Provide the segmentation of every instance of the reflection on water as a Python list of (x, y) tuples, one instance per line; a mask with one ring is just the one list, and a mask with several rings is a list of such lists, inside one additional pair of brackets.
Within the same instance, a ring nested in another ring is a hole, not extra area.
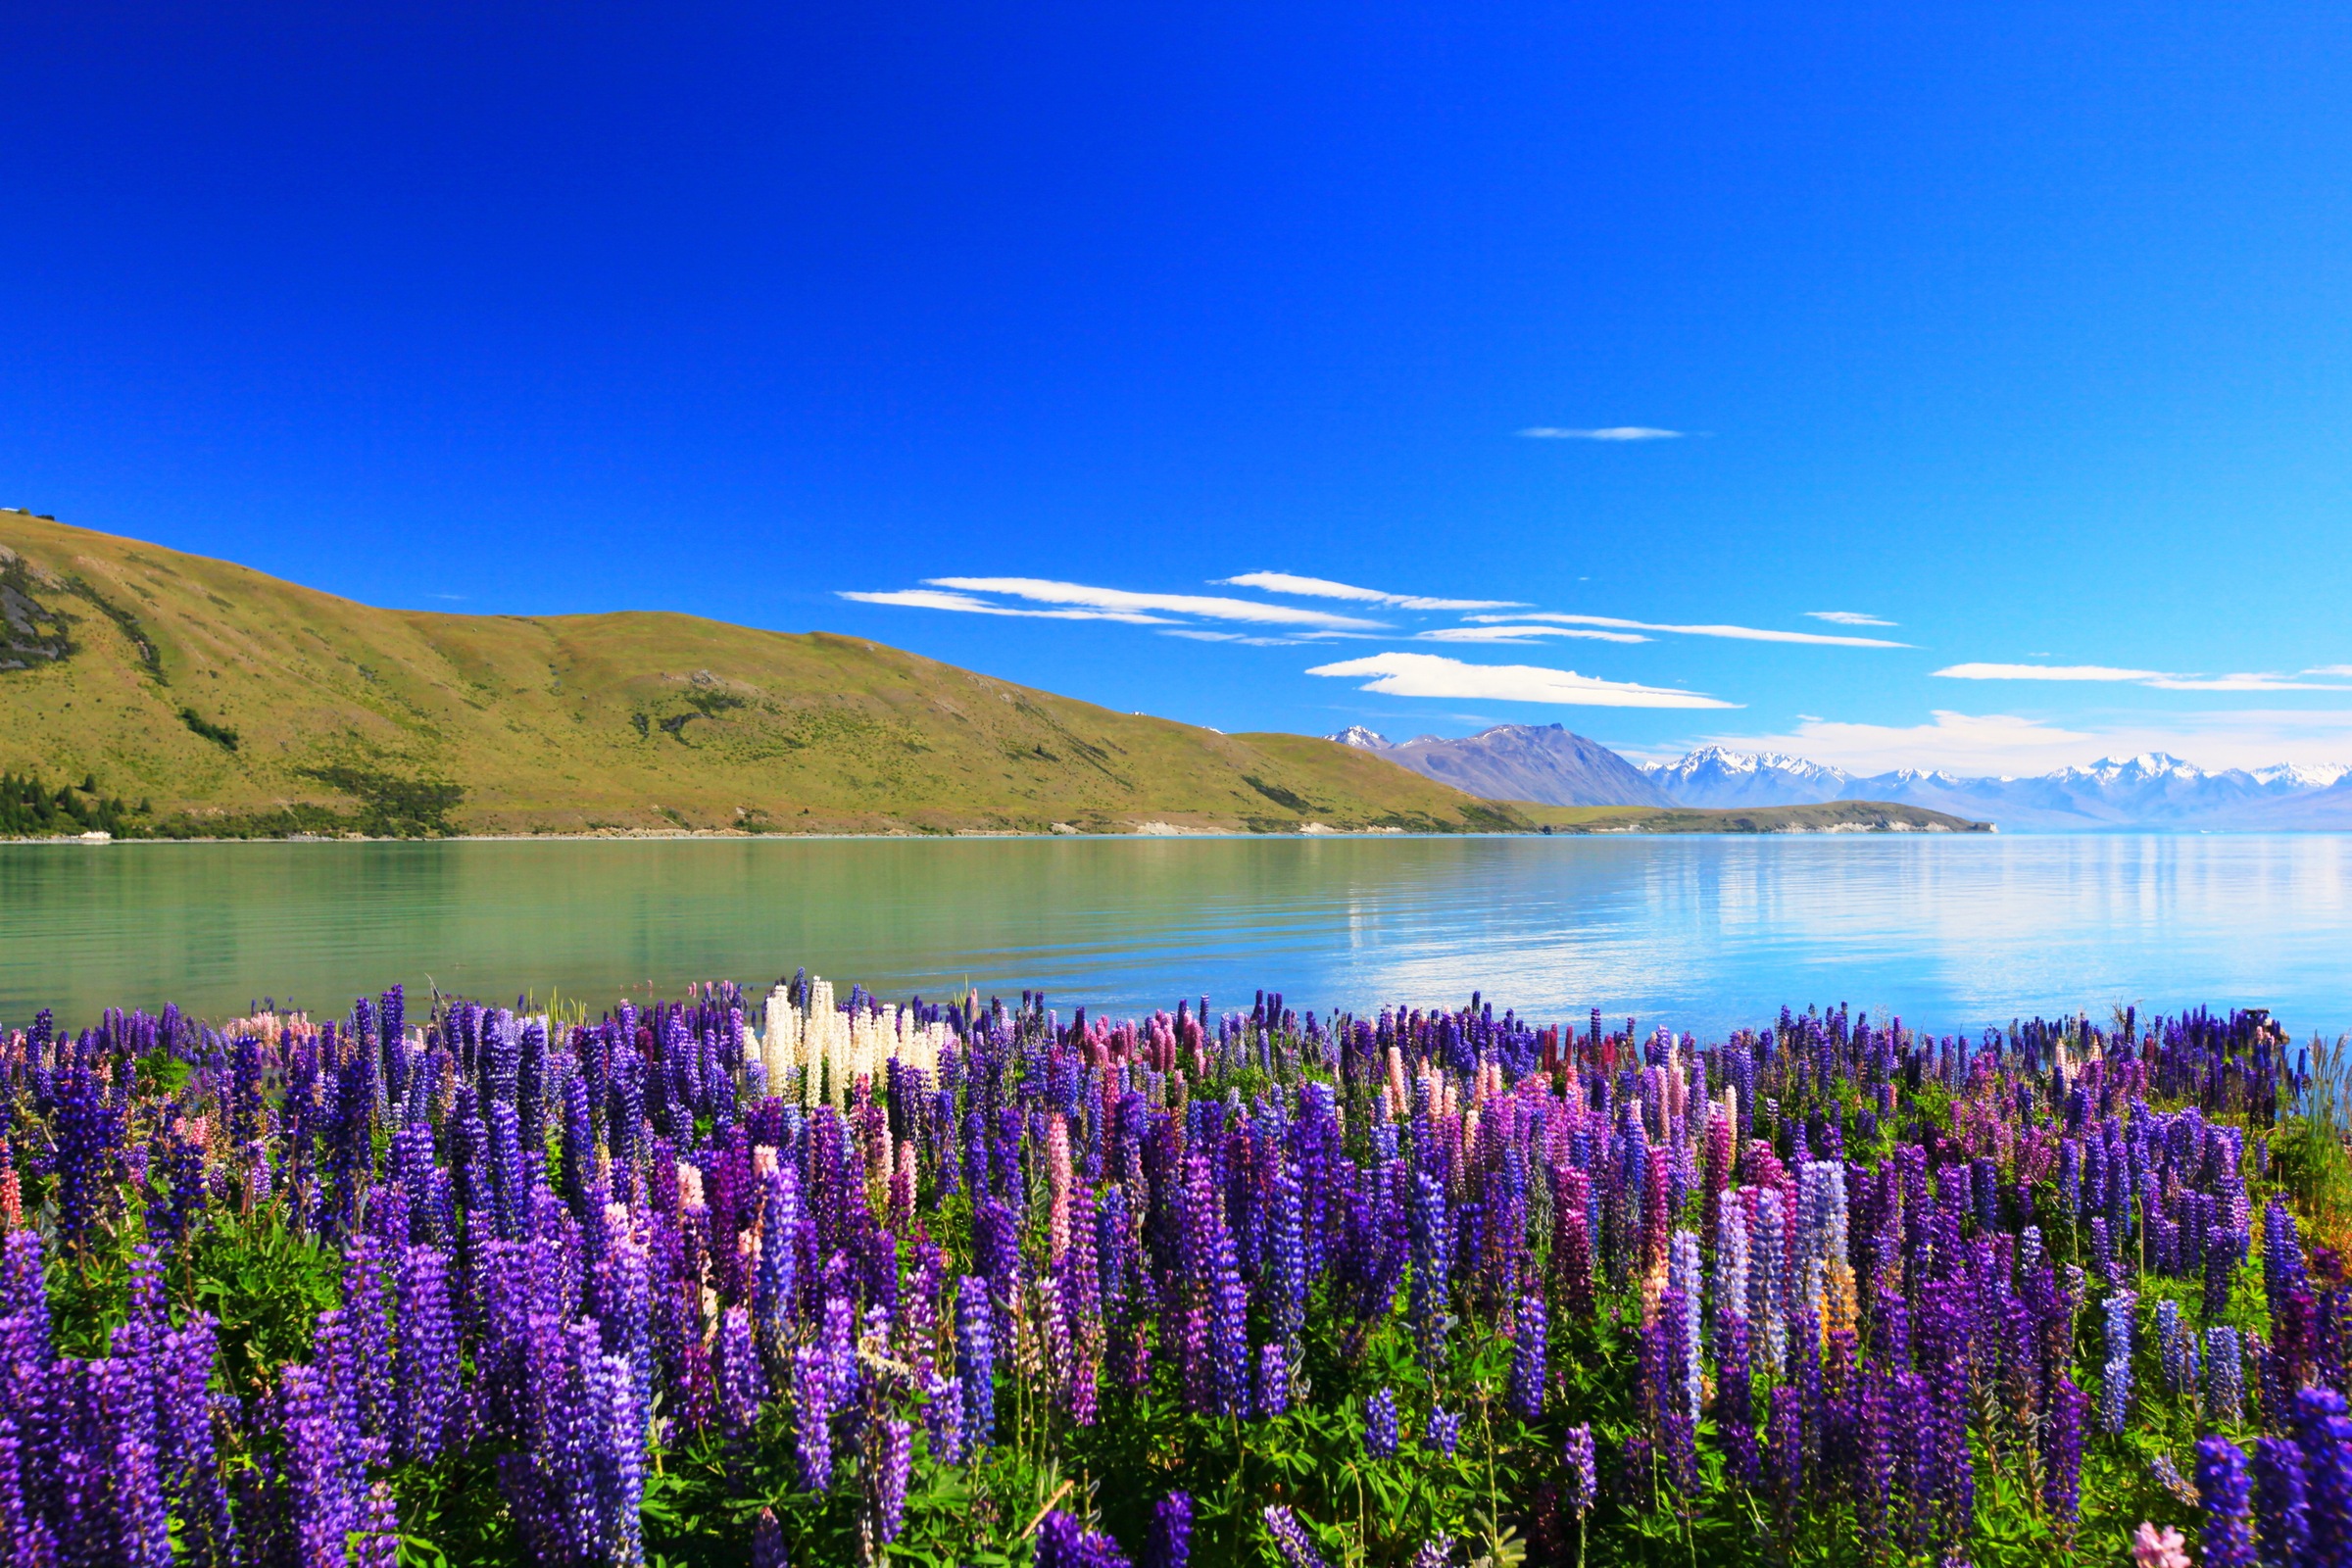
[(2321, 836), (1855, 837), (1821, 838), (987, 840), (0, 846), (0, 1023), (21, 1023), (39, 1005), (80, 1022), (107, 1004), (180, 1005), (215, 1016), (266, 994), (330, 1008), (395, 981), (487, 998), (555, 990), (602, 1004), (631, 985), (672, 993), (690, 978), (767, 980), (798, 965), (892, 993), (1044, 988), (1063, 1006), (1152, 1007), (1205, 991), (1219, 1007), (1279, 987), (1301, 1008), (1462, 1001), (1473, 988), (1550, 1021), (1593, 1006), (1708, 1033), (1765, 1018), (1784, 1003), (1843, 1002), (1940, 1030), (1981, 1027), (2022, 1011), (2224, 1004), (2271, 1005), (2299, 1031), (2352, 1029), (2352, 840)]

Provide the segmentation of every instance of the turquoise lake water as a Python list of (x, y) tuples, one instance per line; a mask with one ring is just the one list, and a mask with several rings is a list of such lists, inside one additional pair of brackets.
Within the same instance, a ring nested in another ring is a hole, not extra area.
[(1794, 1004), (1842, 1003), (1943, 1032), (2004, 1022), (2019, 1012), (2267, 1004), (2300, 1034), (2352, 1030), (2352, 839), (2319, 836), (1829, 837), (581, 842), (0, 846), (0, 1024), (23, 1024), (39, 1005), (80, 1024), (109, 1004), (181, 1007), (217, 1017), (265, 995), (333, 1011), (395, 981), (491, 1000), (556, 991), (602, 1007), (629, 989), (673, 995), (690, 979), (730, 978), (762, 985), (799, 966), (894, 996), (1045, 989), (1054, 1005), (1137, 1010), (1205, 994), (1220, 1010), (1276, 987), (1299, 1009), (1461, 1003), (1474, 988), (1547, 1022), (1602, 1009), (1712, 1035)]

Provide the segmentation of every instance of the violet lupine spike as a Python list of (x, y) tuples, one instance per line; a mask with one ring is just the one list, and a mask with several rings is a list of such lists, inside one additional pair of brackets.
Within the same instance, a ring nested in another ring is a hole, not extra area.
[(2203, 1543), (2205, 1568), (2258, 1568), (2250, 1514), (2248, 1482), (2244, 1454), (2226, 1438), (2211, 1436), (2199, 1441), (2196, 1483), (2204, 1513)]
[(1269, 1536), (1289, 1568), (1330, 1568), (1328, 1564), (1292, 1510), (1284, 1505), (1268, 1505), (1261, 1512)]
[(994, 1373), (995, 1346), (988, 1282), (968, 1275), (960, 1280), (956, 1294), (956, 1326), (957, 1348), (957, 1375), (964, 1403), (962, 1429), (964, 1441), (974, 1448), (985, 1449), (994, 1444), (995, 1404)]
[(1393, 1390), (1383, 1387), (1367, 1397), (1362, 1442), (1367, 1455), (1374, 1458), (1395, 1458), (1398, 1452), (1400, 1445), (1397, 1404)]
[(2292, 1439), (2266, 1436), (2257, 1441), (2253, 1456), (2254, 1497), (2259, 1558), (2265, 1568), (2289, 1568), (2310, 1559), (2310, 1521), (2303, 1452)]
[(1581, 1518), (1592, 1510), (1597, 1498), (1597, 1466), (1593, 1435), (1590, 1423), (1571, 1427), (1567, 1435), (1563, 1459), (1567, 1477), (1567, 1492), (1574, 1512)]
[(2314, 1561), (2334, 1566), (2352, 1560), (2352, 1415), (2347, 1414), (2345, 1398), (2330, 1389), (2304, 1389), (2296, 1395), (2291, 1414), (2293, 1434), (2304, 1459), (2309, 1533)]
[(1190, 1494), (1179, 1490), (1170, 1494), (1154, 1505), (1146, 1541), (1143, 1568), (1189, 1568), (1194, 1508)]
[(1510, 1408), (1524, 1419), (1535, 1420), (1542, 1416), (1548, 1379), (1548, 1322), (1543, 1295), (1532, 1291), (1518, 1301), (1507, 1401)]
[(872, 1501), (874, 1539), (885, 1545), (897, 1540), (904, 1523), (907, 1485), (912, 1453), (910, 1424), (895, 1419), (886, 1419), (878, 1424), (879, 1436), (875, 1460), (871, 1467), (874, 1492)]

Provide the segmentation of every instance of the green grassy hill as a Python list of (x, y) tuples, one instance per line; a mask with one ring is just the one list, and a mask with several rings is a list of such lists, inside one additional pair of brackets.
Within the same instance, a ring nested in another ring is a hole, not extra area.
[(447, 614), (374, 609), (212, 560), (0, 510), (0, 772), (42, 782), (48, 794), (11, 812), (27, 823), (94, 822), (108, 799), (124, 802), (136, 828), (170, 834), (521, 832), (673, 829), (808, 832), (1125, 831), (1152, 821), (1197, 829), (1399, 828), (1428, 832), (1529, 827), (1524, 817), (1334, 742), (1294, 735), (1236, 735), (1101, 709), (854, 638), (772, 633), (669, 612), (532, 617)]
[(1646, 833), (1935, 832), (1992, 832), (1993, 825), (1908, 805), (1843, 800), (1825, 804), (1770, 808), (1711, 808), (1630, 807), (1564, 807), (1509, 802), (1509, 808), (1547, 833), (1642, 832)]

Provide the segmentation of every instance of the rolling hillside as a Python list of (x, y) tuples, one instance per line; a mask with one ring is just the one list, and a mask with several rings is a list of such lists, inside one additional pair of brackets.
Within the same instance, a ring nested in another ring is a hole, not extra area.
[(171, 834), (571, 832), (678, 829), (806, 832), (1121, 831), (1154, 822), (1197, 829), (1396, 828), (1430, 831), (1529, 827), (1517, 814), (1337, 743), (1295, 735), (1236, 735), (1097, 708), (854, 638), (771, 633), (669, 612), (530, 617), (451, 614), (373, 609), (223, 563), (0, 510), (0, 770), (125, 803), (143, 829)]

